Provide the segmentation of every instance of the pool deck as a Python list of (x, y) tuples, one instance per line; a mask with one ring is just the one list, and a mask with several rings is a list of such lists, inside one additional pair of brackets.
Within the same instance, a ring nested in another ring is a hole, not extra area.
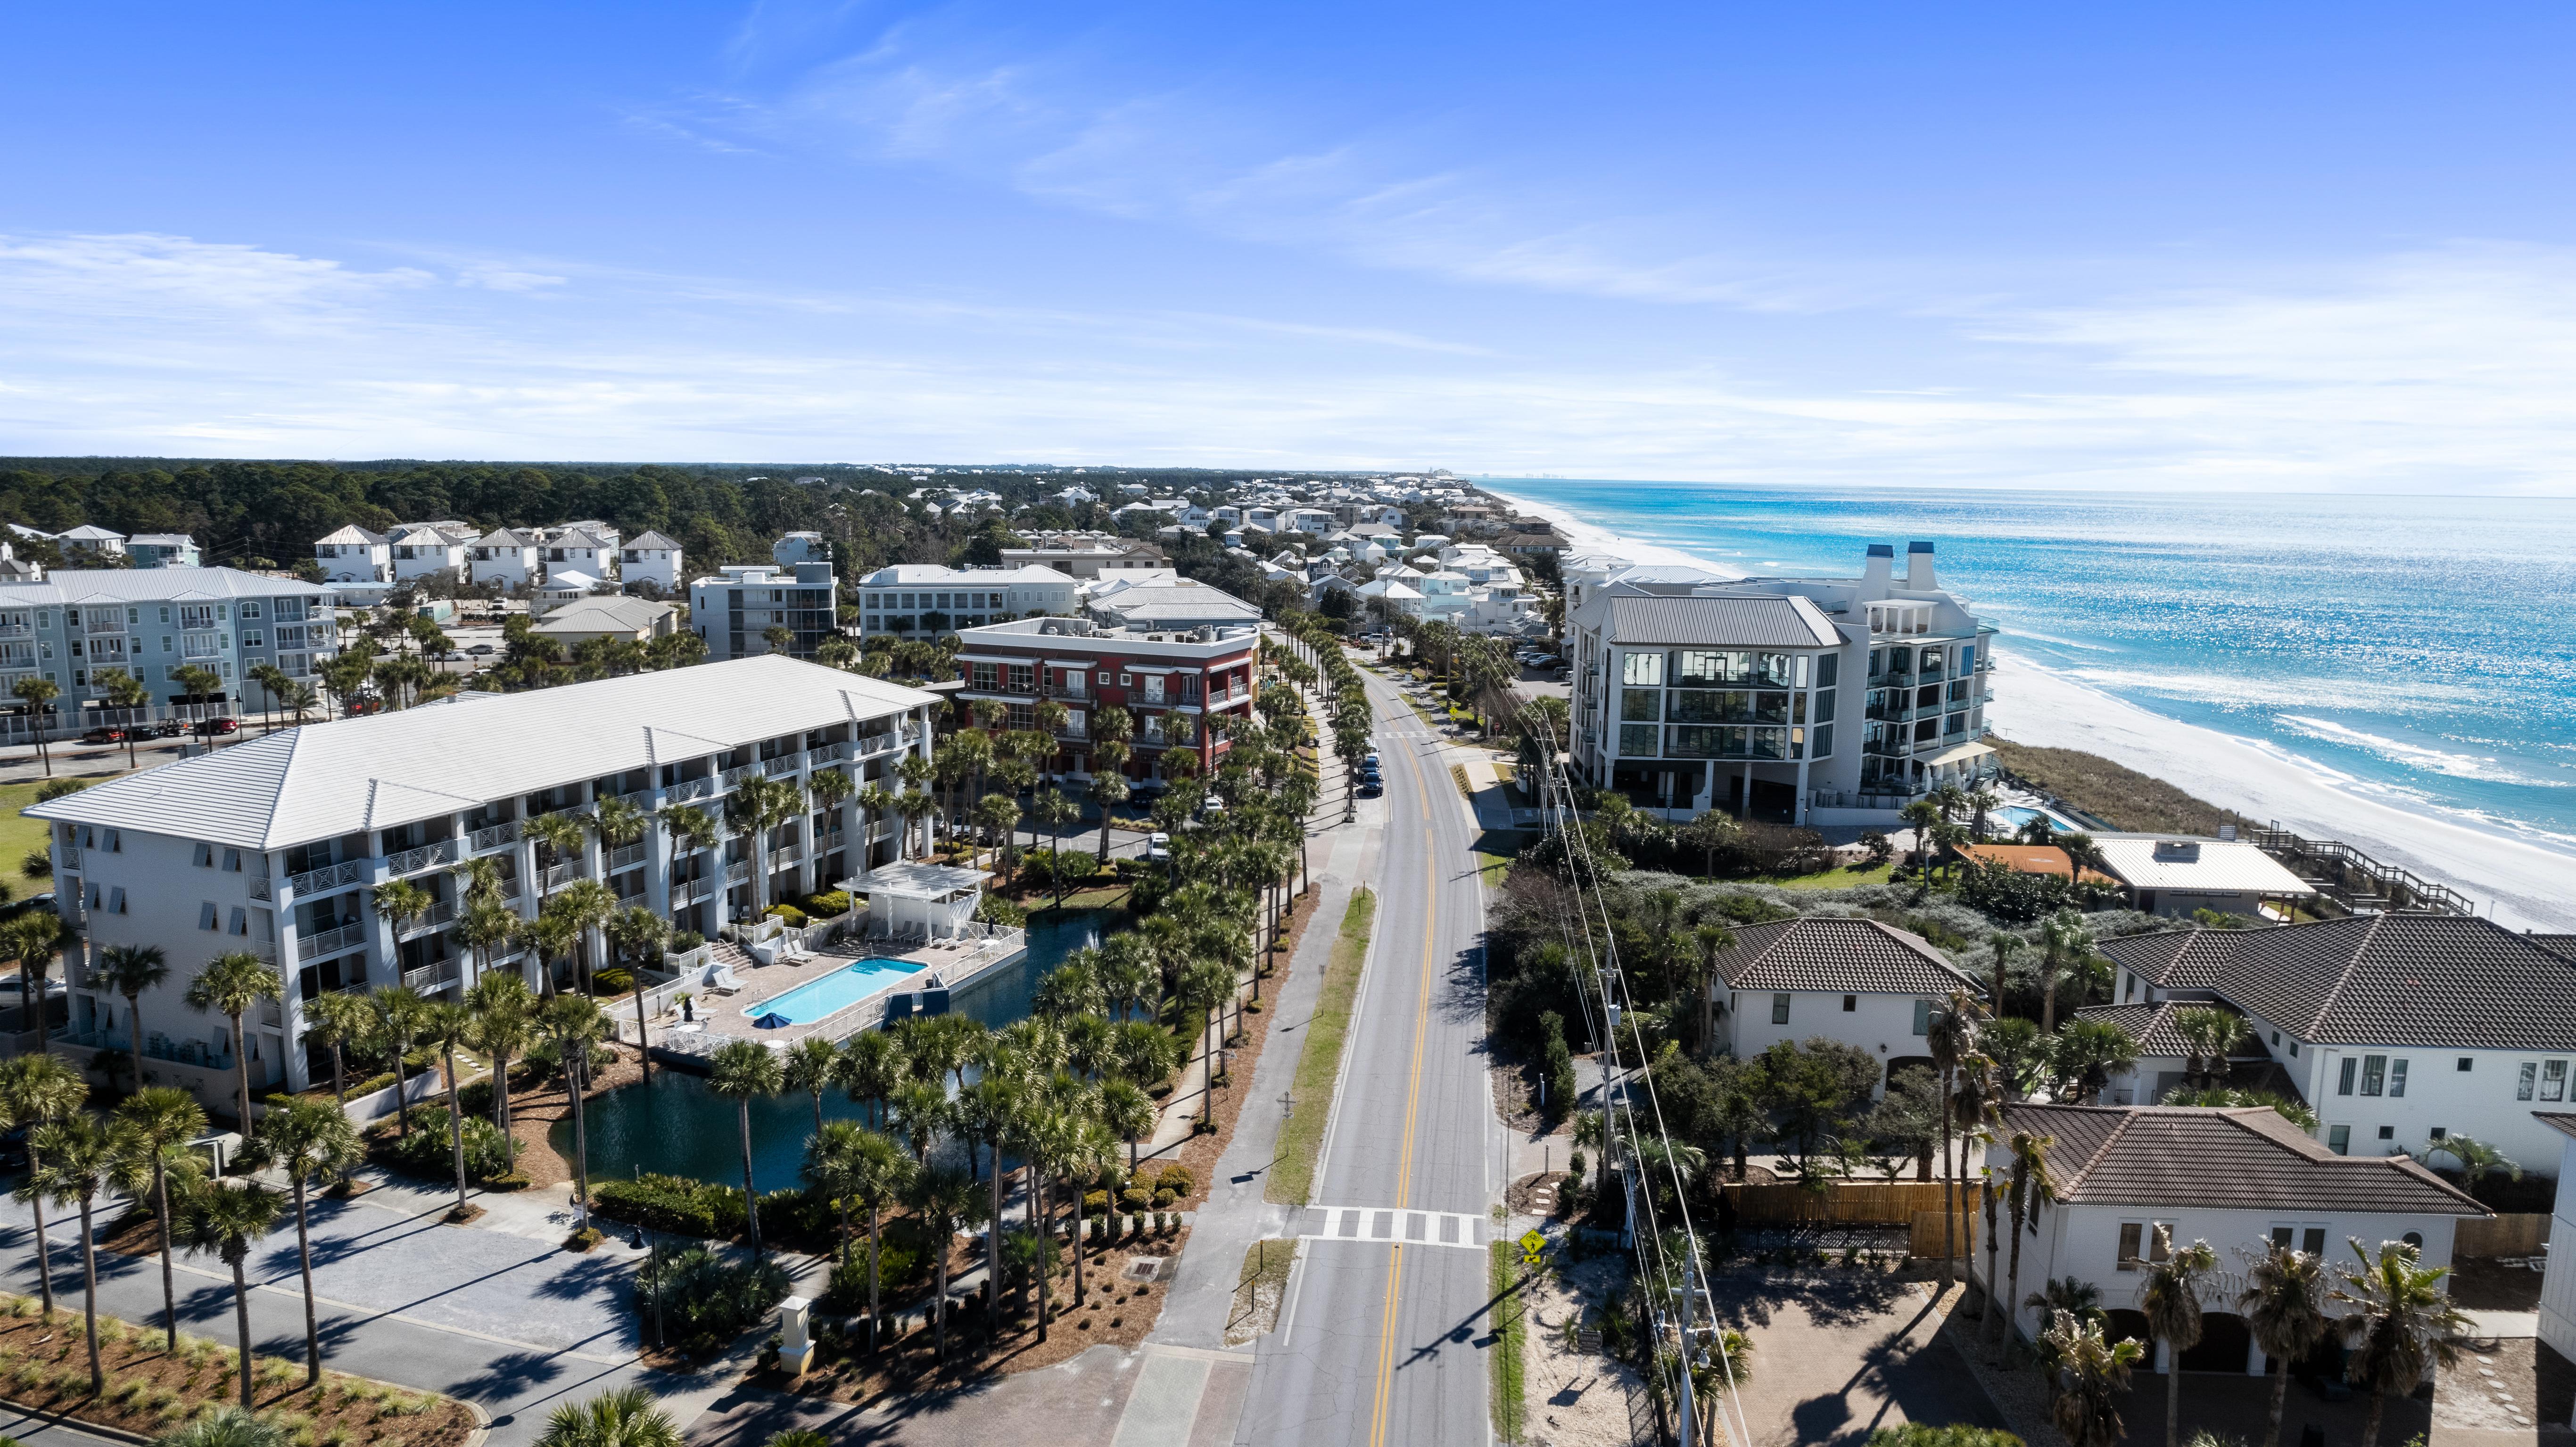
[[(655, 1046), (685, 1055), (707, 1054), (731, 1039), (750, 1039), (785, 1048), (816, 1034), (836, 1042), (882, 1022), (887, 994), (919, 989), (934, 972), (953, 990), (1025, 953), (1025, 937), (1015, 949), (996, 949), (990, 941), (961, 942), (954, 947), (846, 936), (820, 948), (804, 959), (763, 966), (744, 958), (730, 959), (731, 969), (743, 988), (731, 996), (705, 992), (698, 995), (695, 1026), (684, 1025), (676, 1008), (654, 1021)], [(822, 1019), (773, 1029), (754, 1028), (749, 1008), (869, 958), (900, 961), (915, 966), (908, 974), (887, 980), (876, 992)]]

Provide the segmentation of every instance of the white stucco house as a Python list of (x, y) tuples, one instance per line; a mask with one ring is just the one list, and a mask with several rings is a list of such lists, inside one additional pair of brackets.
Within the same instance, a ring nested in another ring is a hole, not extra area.
[(679, 592), (684, 562), (682, 544), (656, 531), (649, 530), (633, 539), (625, 541), (619, 549), (621, 581), (630, 588), (647, 585), (667, 596)]
[(497, 529), (477, 539), (471, 548), (468, 563), (468, 579), (476, 585), (497, 585), (512, 589), (522, 589), (543, 577), (543, 569), (537, 540), (534, 536), (509, 529)]
[(1874, 920), (1816, 916), (1759, 925), (1730, 927), (1735, 946), (1717, 954), (1710, 990), (1716, 1004), (1717, 1047), (1743, 1059), (1778, 1044), (1823, 1037), (1870, 1052), (1882, 1066), (1874, 1094), (1883, 1094), (1890, 1070), (1908, 1064), (1931, 1065), (1927, 1039), (1932, 1012), (1955, 991), (1979, 987), (1925, 939)]
[[(2538, 1308), (2538, 1337), (2562, 1356), (2576, 1361), (2576, 1263), (2569, 1259), (2576, 1251), (2561, 1250), (2550, 1253)], [(2561, 1134), (2558, 1180), (2567, 1181), (2576, 1170), (2576, 1114), (2549, 1112), (2536, 1117)], [(2576, 1244), (2576, 1194), (2561, 1189), (2556, 1196), (2550, 1230), (2551, 1242)]]
[(390, 539), (351, 523), (315, 542), (314, 553), (326, 583), (389, 583), (393, 581)]
[(394, 582), (403, 582), (450, 572), (461, 579), (465, 574), (470, 537), (466, 534), (449, 532), (438, 524), (397, 530), (389, 539)]
[[(2055, 1203), (2041, 1207), (2021, 1244), (2018, 1284), (2025, 1299), (2051, 1278), (2068, 1277), (2098, 1287), (2112, 1337), (2147, 1338), (2139, 1302), (2148, 1264), (2159, 1258), (2158, 1227), (2176, 1244), (2206, 1241), (2220, 1263), (2205, 1291), (2202, 1340), (2174, 1362), (2159, 1343), (2153, 1369), (2264, 1375), (2267, 1363), (2234, 1305), (2248, 1265), (2276, 1242), (2352, 1267), (2351, 1239), (2374, 1251), (2385, 1241), (2412, 1243), (2426, 1266), (2450, 1266), (2458, 1222), (2492, 1214), (2470, 1197), (2405, 1156), (2342, 1156), (2328, 1150), (2269, 1107), (2218, 1109), (2182, 1107), (2107, 1107), (2025, 1104), (2008, 1105), (1985, 1164), (2000, 1177), (2013, 1168), (2008, 1141), (2021, 1132), (2050, 1138), (2045, 1167)], [(2045, 1329), (2038, 1307), (2016, 1309), (2015, 1326), (2027, 1339)], [(1972, 1258), (1971, 1274), (1983, 1286), (1987, 1258), (1981, 1248)]]

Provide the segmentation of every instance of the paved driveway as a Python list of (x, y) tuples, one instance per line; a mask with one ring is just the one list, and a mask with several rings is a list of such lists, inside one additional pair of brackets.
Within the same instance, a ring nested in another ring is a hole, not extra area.
[(1829, 1269), (1789, 1277), (1745, 1270), (1715, 1276), (1711, 1283), (1720, 1320), (1745, 1332), (1753, 1340), (1752, 1380), (1739, 1395), (1754, 1447), (1861, 1443), (1876, 1428), (1910, 1422), (2004, 1427), (2004, 1422), (1948, 1343), (1934, 1339), (1946, 1308), (1958, 1301), (1958, 1289), (1936, 1303), (1933, 1284), (1903, 1282), (1868, 1271)]

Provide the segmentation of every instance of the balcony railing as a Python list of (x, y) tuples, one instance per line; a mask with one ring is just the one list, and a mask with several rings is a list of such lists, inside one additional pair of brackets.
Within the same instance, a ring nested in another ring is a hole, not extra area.
[(577, 860), (567, 860), (547, 867), (541, 871), (540, 890), (551, 892), (574, 880), (586, 877), (584, 863)]
[(646, 844), (639, 842), (617, 847), (608, 854), (607, 868), (611, 873), (643, 862), (646, 856)]
[(637, 810), (644, 810), (649, 808), (653, 790), (647, 788), (613, 796), (619, 801)]
[(453, 899), (438, 901), (420, 915), (403, 925), (398, 937), (407, 939), (432, 931), (456, 919), (459, 904)]
[(420, 992), (441, 989), (456, 982), (459, 977), (459, 962), (451, 960), (407, 970), (403, 973), (402, 982), (405, 987)]
[(726, 866), (724, 879), (729, 884), (746, 882), (750, 877), (750, 860), (736, 860)]
[(754, 763), (724, 770), (720, 776), (721, 787), (729, 788), (758, 772), (760, 767)]
[(81, 849), (77, 847), (56, 845), (58, 867), (71, 870), (81, 869), (83, 856)]
[(771, 850), (767, 856), (769, 868), (772, 872), (795, 865), (803, 859), (802, 846), (790, 845)]
[(798, 754), (785, 754), (769, 760), (762, 765), (762, 770), (767, 776), (774, 777), (795, 772), (799, 764)]
[(666, 801), (672, 804), (681, 804), (712, 795), (718, 786), (714, 778), (702, 778), (681, 781), (670, 786), (665, 792)]
[(508, 845), (513, 845), (521, 838), (519, 821), (509, 820), (472, 830), (469, 840), (470, 851), (480, 853)]
[(676, 906), (696, 903), (712, 897), (718, 892), (719, 884), (715, 879), (702, 877), (674, 883), (671, 888), (672, 903)]
[(348, 860), (289, 876), (285, 882), (285, 893), (295, 896), (305, 896), (362, 883), (366, 875), (366, 860)]
[(298, 962), (308, 961), (366, 944), (371, 931), (365, 921), (360, 921), (334, 928), (300, 936), (295, 944)]
[(271, 880), (265, 874), (248, 877), (246, 884), (248, 897), (255, 900), (269, 900), (272, 896)]
[(462, 856), (459, 841), (452, 838), (405, 850), (387, 857), (388, 875), (397, 877), (413, 874), (432, 867), (453, 864)]
[(845, 741), (825, 745), (808, 751), (811, 762), (817, 767), (840, 761), (851, 756), (853, 749), (852, 743)]

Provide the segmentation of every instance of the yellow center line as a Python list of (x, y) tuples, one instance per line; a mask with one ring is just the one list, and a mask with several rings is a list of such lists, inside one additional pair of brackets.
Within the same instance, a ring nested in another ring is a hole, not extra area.
[[(1438, 874), (1433, 835), (1426, 818), (1425, 845), (1426, 891), (1423, 948), (1409, 1084), (1394, 1203), (1397, 1213), (1406, 1210), (1409, 1199), (1410, 1161), (1415, 1142), (1431, 983), (1435, 963)], [(1391, 1394), (1401, 1276), (1402, 1222), (1398, 1215), (1389, 1262), (1388, 1285), (1369, 1438), (1371, 1447), (1383, 1447), (1391, 1408)], [(1430, 798), (1416, 751), (1407, 750), (1408, 763), (1427, 806)]]

